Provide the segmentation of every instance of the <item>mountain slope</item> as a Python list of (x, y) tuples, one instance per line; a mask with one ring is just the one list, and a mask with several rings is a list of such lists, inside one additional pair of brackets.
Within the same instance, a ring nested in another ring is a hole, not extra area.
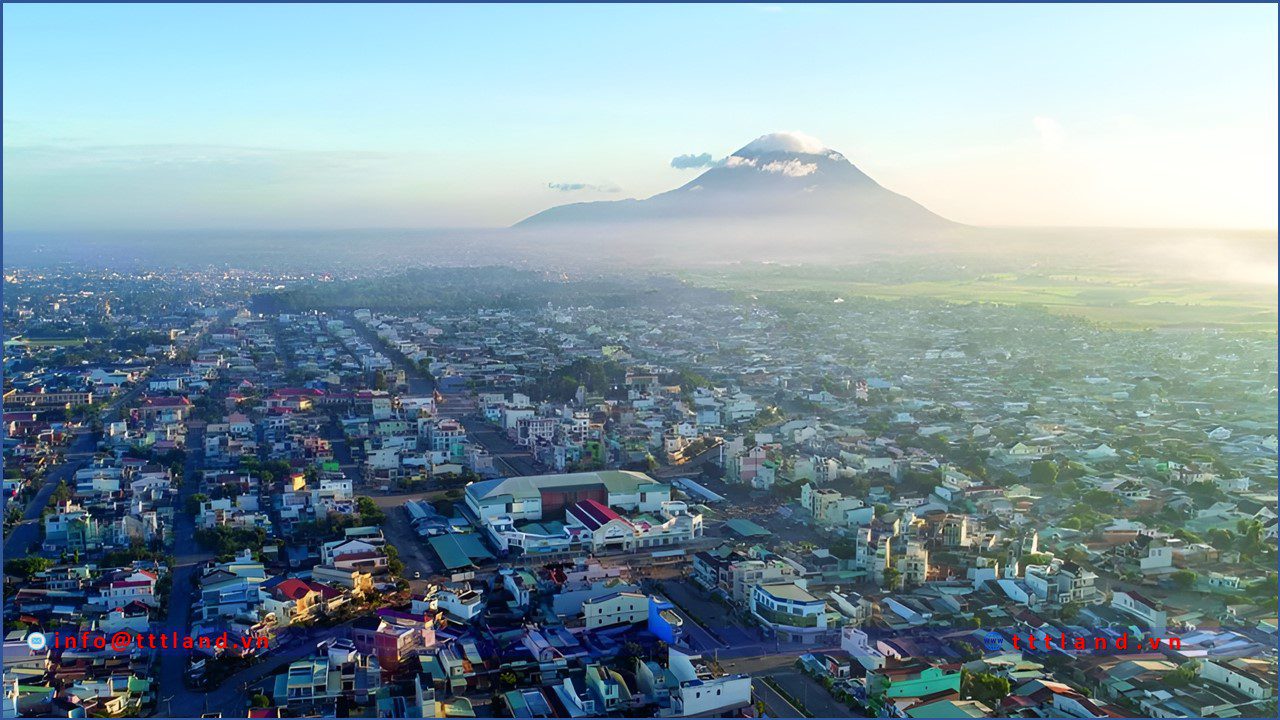
[(551, 208), (519, 222), (516, 227), (531, 228), (565, 225), (628, 225), (638, 223), (666, 224), (691, 221), (714, 221), (732, 227), (743, 224), (784, 223), (794, 229), (810, 223), (816, 234), (858, 235), (867, 232), (918, 231), (943, 229), (953, 224), (913, 201), (881, 186), (838, 153), (795, 134), (778, 133), (756, 139), (682, 187), (646, 199), (576, 203)]

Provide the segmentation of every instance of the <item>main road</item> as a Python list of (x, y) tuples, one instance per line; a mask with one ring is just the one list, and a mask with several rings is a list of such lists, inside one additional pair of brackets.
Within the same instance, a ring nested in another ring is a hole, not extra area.
[(468, 438), (485, 449), (495, 458), (495, 462), (507, 476), (534, 475), (540, 472), (534, 464), (530, 454), (508, 438), (505, 433), (491, 425), (480, 413), (472, 395), (466, 390), (455, 392), (440, 387), (423, 373), (409, 358), (374, 333), (359, 320), (350, 315), (352, 326), (365, 341), (376, 347), (393, 360), (397, 366), (404, 369), (409, 386), (409, 393), (416, 396), (427, 395), (438, 389), (443, 397), (438, 409), (441, 416), (460, 418), (466, 427)]
[[(40, 521), (54, 491), (61, 481), (66, 480), (70, 486), (75, 473), (96, 452), (97, 434), (93, 430), (81, 428), (75, 432), (70, 442), (63, 462), (46, 474), (37, 492), (24, 509), (23, 520), (12, 528), (4, 539), (4, 556), (11, 558), (28, 556), (40, 538)], [(105, 407), (100, 415), (103, 422), (110, 422), (126, 403), (132, 402), (145, 386), (150, 372), (149, 368), (141, 374), (132, 389), (114, 399)]]
[[(160, 631), (185, 636), (189, 630), (191, 612), (196, 600), (196, 572), (201, 564), (211, 558), (212, 554), (201, 550), (195, 538), (194, 518), (186, 512), (186, 501), (198, 491), (196, 475), (203, 465), (203, 429), (189, 429), (183, 481), (176, 499), (173, 528), (173, 544), (174, 566), (171, 570), (173, 579), (165, 618), (157, 623)], [(191, 692), (186, 688), (184, 679), (188, 663), (188, 651), (179, 649), (161, 651), (158, 676), (160, 692), (170, 698), (171, 708), (167, 711), (175, 717), (194, 717), (201, 715), (204, 693)]]

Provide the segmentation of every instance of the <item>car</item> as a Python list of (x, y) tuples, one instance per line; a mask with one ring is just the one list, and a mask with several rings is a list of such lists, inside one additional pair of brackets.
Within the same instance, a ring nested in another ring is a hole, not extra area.
[(420, 579), (421, 575), (421, 573), (417, 571), (415, 571), (414, 574), (414, 578), (416, 579)]

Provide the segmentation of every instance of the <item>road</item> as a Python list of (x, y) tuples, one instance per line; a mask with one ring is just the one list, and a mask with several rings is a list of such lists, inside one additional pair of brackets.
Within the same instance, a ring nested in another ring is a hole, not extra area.
[(495, 466), (500, 469), (505, 469), (505, 476), (518, 476), (544, 474), (549, 471), (535, 467), (531, 454), (515, 443), (509, 440), (504, 431), (492, 425), (480, 413), (476, 412), (462, 417), (469, 439), (485, 448), (495, 459)]
[[(187, 436), (187, 449), (183, 482), (178, 494), (175, 508), (173, 534), (173, 553), (175, 560), (171, 593), (167, 605), (167, 615), (159, 624), (160, 630), (185, 635), (189, 629), (191, 612), (196, 599), (195, 579), (199, 564), (211, 558), (211, 554), (200, 549), (195, 538), (194, 518), (185, 511), (187, 499), (199, 491), (195, 476), (201, 468), (203, 456), (203, 429), (190, 429)], [(199, 716), (205, 693), (188, 691), (183, 680), (187, 670), (189, 652), (177, 648), (162, 655), (158, 672), (159, 691), (163, 696), (170, 697), (177, 716)]]
[(773, 718), (800, 718), (805, 717), (801, 711), (781, 696), (760, 677), (754, 677), (752, 681), (753, 699), (764, 703), (767, 716)]
[[(767, 674), (789, 694), (803, 704), (805, 709), (812, 717), (857, 717), (854, 710), (836, 700), (821, 684), (791, 667), (776, 672)], [(759, 687), (765, 683), (752, 683)]]
[(259, 690), (270, 696), (274, 688), (265, 686), (264, 680), (287, 667), (290, 663), (314, 655), (317, 643), (330, 638), (350, 637), (350, 622), (328, 628), (314, 628), (298, 639), (286, 645), (274, 648), (260, 660), (228, 677), (215, 687), (199, 691), (190, 691), (181, 686), (172, 694), (161, 685), (160, 699), (157, 705), (157, 717), (198, 717), (203, 713), (221, 712), (223, 717), (243, 717), (247, 711), (250, 697)]
[[(454, 417), (462, 421), (466, 428), (469, 439), (482, 447), (494, 456), (496, 466), (507, 476), (534, 475), (544, 472), (535, 466), (531, 455), (520, 446), (509, 440), (503, 431), (493, 426), (480, 414), (473, 398), (467, 391), (447, 392), (441, 389), (443, 401), (437, 409), (442, 417)], [(421, 396), (429, 394), (436, 390), (436, 384), (428, 378), (404, 355), (377, 336), (352, 315), (349, 321), (363, 339), (378, 348), (394, 362), (405, 371), (412, 395)]]
[[(4, 539), (4, 556), (9, 557), (24, 557), (28, 555), (32, 544), (38, 542), (41, 536), (41, 519), (55, 489), (62, 480), (67, 480), (70, 485), (75, 473), (87, 460), (93, 457), (97, 447), (97, 434), (87, 429), (82, 429), (74, 433), (65, 454), (65, 461), (46, 474), (40, 487), (24, 509), (23, 521), (12, 528)], [(135, 399), (147, 383), (150, 367), (140, 375), (134, 387), (108, 403), (99, 416), (104, 423), (112, 421), (123, 406)]]
[(27, 504), (24, 510), (23, 520), (11, 529), (4, 541), (4, 556), (9, 557), (26, 557), (33, 545), (39, 543), (41, 535), (41, 519), (54, 491), (61, 481), (65, 480), (72, 486), (75, 472), (92, 456), (96, 446), (95, 434), (91, 431), (84, 431), (75, 434), (65, 454), (66, 460), (47, 473), (36, 493)]

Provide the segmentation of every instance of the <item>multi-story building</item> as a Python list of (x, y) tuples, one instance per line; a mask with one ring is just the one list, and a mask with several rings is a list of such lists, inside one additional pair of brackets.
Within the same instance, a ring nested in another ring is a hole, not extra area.
[(828, 626), (826, 602), (814, 596), (794, 582), (756, 585), (751, 595), (750, 610), (753, 616), (765, 626), (787, 641), (813, 642), (825, 634)]
[(795, 567), (780, 560), (770, 560), (742, 559), (727, 563), (719, 572), (717, 585), (728, 594), (736, 604), (747, 604), (755, 587), (759, 585), (787, 582), (798, 575)]
[(635, 673), (639, 692), (646, 701), (656, 704), (655, 717), (730, 717), (752, 703), (751, 676), (741, 674), (727, 675), (719, 674), (699, 655), (687, 654), (669, 645), (666, 667), (656, 661), (637, 660)]
[(1093, 572), (1071, 561), (1048, 565), (1025, 567), (1025, 579), (1029, 587), (1040, 597), (1053, 604), (1064, 605), (1068, 603), (1088, 603), (1097, 599), (1099, 592), (1095, 585), (1097, 577)]
[(649, 616), (649, 605), (647, 595), (635, 592), (621, 591), (587, 599), (582, 604), (583, 619), (587, 628), (592, 629), (624, 624), (633, 624), (646, 621)]
[(955, 515), (947, 514), (942, 521), (940, 531), (943, 546), (950, 548), (960, 548), (969, 546), (969, 520), (967, 515)]
[(897, 559), (897, 569), (901, 574), (902, 581), (909, 586), (918, 586), (924, 584), (929, 572), (929, 551), (920, 543), (912, 541), (907, 543), (904, 553)]
[(75, 406), (92, 404), (94, 395), (91, 391), (45, 391), (42, 387), (39, 391), (31, 392), (20, 392), (16, 390), (11, 390), (3, 394), (3, 403), (5, 407), (10, 408), (25, 406), (47, 407), (54, 406)]

